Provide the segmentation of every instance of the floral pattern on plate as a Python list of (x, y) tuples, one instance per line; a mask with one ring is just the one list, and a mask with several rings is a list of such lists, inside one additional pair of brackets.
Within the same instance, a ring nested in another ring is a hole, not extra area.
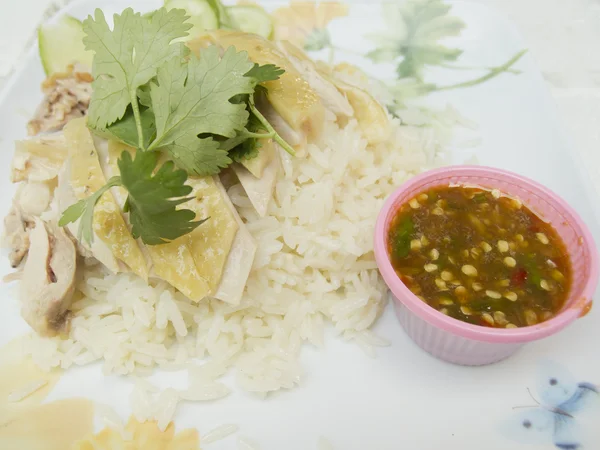
[(579, 419), (586, 418), (592, 418), (596, 424), (600, 416), (600, 386), (586, 381), (577, 381), (569, 371), (555, 363), (545, 362), (541, 365), (537, 382), (537, 397), (528, 390), (535, 404), (531, 406), (516, 406), (515, 410), (520, 409), (511, 418), (501, 425), (501, 431), (506, 437), (519, 443), (533, 445), (552, 444), (557, 448), (563, 450), (574, 450), (587, 448), (586, 427)]
[(297, 46), (309, 51), (317, 51), (331, 46), (331, 38), (327, 26), (330, 22), (336, 18), (343, 17), (348, 14), (348, 5), (342, 3), (336, 2), (314, 3), (316, 2), (293, 2), (287, 7), (283, 7), (276, 10), (273, 15), (275, 25), (274, 30), (275, 39), (280, 40), (287, 40)]

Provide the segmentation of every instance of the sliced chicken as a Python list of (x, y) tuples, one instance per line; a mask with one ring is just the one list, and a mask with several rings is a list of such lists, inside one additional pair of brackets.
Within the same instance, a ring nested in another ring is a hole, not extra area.
[(34, 224), (35, 217), (39, 217), (42, 213), (48, 209), (51, 199), (52, 194), (49, 186), (44, 183), (22, 183), (17, 190), (9, 213), (4, 220), (4, 226), (3, 246), (10, 249), (9, 258), (9, 262), (13, 268), (17, 268), (27, 254), (30, 246), (29, 235), (30, 231)]
[(18, 203), (13, 201), (13, 204), (9, 213), (4, 220), (4, 230), (3, 245), (10, 250), (9, 257), (9, 262), (13, 268), (17, 268), (21, 263), (23, 259), (28, 253), (30, 246), (30, 239), (29, 237), (30, 231), (33, 226), (33, 217), (26, 217), (23, 213)]
[(52, 199), (52, 190), (50, 185), (43, 183), (29, 182), (31, 183), (22, 183), (19, 187), (14, 201), (19, 204), (21, 209), (25, 216), (41, 216), (48, 208)]
[(391, 131), (389, 117), (383, 105), (367, 92), (369, 88), (369, 80), (368, 76), (357, 68), (348, 64), (337, 65), (334, 70), (326, 69), (321, 65), (320, 70), (324, 75), (328, 76), (338, 89), (345, 94), (355, 113), (355, 117), (365, 137), (370, 144), (374, 145), (383, 142), (389, 138)]
[(350, 117), (354, 115), (354, 111), (348, 100), (336, 87), (328, 77), (320, 73), (315, 63), (300, 49), (287, 41), (283, 41), (278, 43), (279, 48), (307, 81), (312, 89), (319, 95), (325, 107), (338, 116), (343, 116)]
[[(190, 248), (189, 241), (185, 235), (173, 241), (162, 245), (146, 246), (140, 243), (140, 249), (146, 258), (149, 269), (149, 277), (162, 279), (177, 289), (193, 301), (200, 301), (211, 291), (207, 281), (202, 277), (198, 270)], [(117, 162), (122, 152), (127, 151), (132, 153), (136, 150), (114, 140), (108, 143), (106, 163), (101, 162), (107, 176), (118, 175), (118, 167)], [(124, 204), (127, 194), (124, 188), (116, 187), (111, 190), (119, 204)]]
[(232, 212), (227, 206), (227, 195), (223, 196), (218, 186), (221, 182), (213, 177), (205, 177), (201, 178), (189, 177), (187, 183), (194, 189), (190, 195), (195, 198), (181, 205), (195, 212), (197, 219), (210, 218), (207, 221), (187, 235), (190, 249), (199, 273), (207, 282), (210, 290), (207, 295), (213, 294), (220, 282), (227, 259), (239, 227)]
[(286, 71), (278, 80), (268, 82), (264, 84), (268, 91), (268, 99), (275, 109), (293, 130), (304, 133), (311, 138), (317, 138), (321, 133), (325, 114), (325, 110), (319, 97), (295, 67), (273, 43), (257, 35), (235, 31), (215, 30), (209, 33), (219, 45), (226, 49), (232, 46), (238, 51), (246, 51), (251, 61), (260, 64), (274, 64)]
[(294, 148), (297, 157), (304, 157), (307, 152), (306, 148), (307, 144), (307, 135), (302, 132), (295, 131), (272, 106), (267, 102), (261, 102), (256, 106), (273, 127), (278, 134), (289, 144)]
[[(96, 238), (92, 244), (92, 253), (100, 260), (97, 255), (100, 250), (105, 257), (106, 252), (99, 247), (105, 247), (112, 256), (127, 267), (112, 263), (110, 269), (116, 272), (130, 270), (147, 281), (148, 276), (148, 270), (145, 259), (137, 243), (131, 235), (129, 228), (122, 215), (121, 210), (110, 193), (106, 193), (99, 200), (94, 210), (93, 227), (93, 232)], [(77, 200), (85, 199), (105, 185), (106, 181), (92, 136), (85, 123), (85, 118), (71, 120), (64, 130), (69, 150), (70, 176), (68, 181)]]
[(26, 181), (43, 182), (52, 180), (56, 178), (68, 154), (65, 138), (63, 132), (56, 132), (49, 134), (44, 134), (29, 138), (24, 140), (16, 141), (15, 146), (15, 153), (12, 161), (11, 174), (11, 179), (12, 183)]
[(29, 255), (24, 267), (22, 280), (20, 286), (21, 314), (31, 327), (39, 334), (43, 336), (51, 336), (68, 331), (69, 321), (69, 308), (72, 302), (75, 285), (76, 259), (76, 252), (75, 245), (62, 229), (51, 224), (46, 224), (37, 218), (30, 236), (31, 244)]
[(261, 178), (265, 169), (275, 157), (275, 142), (271, 139), (260, 139), (259, 142), (260, 148), (258, 149), (258, 153), (255, 157), (248, 159), (244, 159), (239, 163), (248, 170), (253, 175), (257, 178)]
[(249, 232), (236, 210), (220, 180), (215, 179), (215, 184), (218, 188), (225, 203), (239, 226), (223, 271), (219, 286), (213, 296), (218, 299), (230, 304), (239, 305), (241, 301), (247, 280), (249, 276), (254, 260), (257, 248), (257, 244)]
[(28, 135), (36, 135), (42, 132), (48, 132), (62, 129), (70, 120), (84, 116), (87, 112), (91, 97), (92, 90), (91, 83), (93, 79), (90, 73), (81, 68), (70, 66), (67, 72), (54, 74), (43, 82), (42, 87), (45, 98), (37, 109), (33, 119), (28, 122)]
[(232, 167), (254, 208), (261, 217), (265, 217), (267, 213), (270, 202), (272, 198), (280, 167), (279, 152), (284, 151), (276, 144), (273, 146), (261, 148), (258, 156), (250, 161), (261, 158), (267, 162), (266, 166), (259, 177), (240, 164), (235, 163)]
[[(56, 203), (60, 215), (70, 206), (78, 201), (72, 187), (69, 182), (71, 169), (70, 159), (68, 157), (58, 175), (58, 185), (54, 192)], [(94, 258), (106, 266), (113, 272), (118, 270), (118, 263), (106, 247), (100, 243), (100, 247), (95, 247), (95, 254), (91, 247), (85, 242), (76, 241), (77, 253), (86, 258)], [(79, 224), (80, 220), (69, 224), (65, 227), (73, 237), (78, 236)], [(93, 240), (95, 245), (97, 240)]]

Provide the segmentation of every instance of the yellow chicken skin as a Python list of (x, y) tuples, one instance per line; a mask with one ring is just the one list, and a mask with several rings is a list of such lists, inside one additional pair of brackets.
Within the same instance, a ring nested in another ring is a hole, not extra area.
[[(109, 248), (114, 256), (125, 264), (136, 274), (147, 281), (148, 276), (148, 270), (145, 259), (137, 243), (133, 238), (118, 206), (108, 191), (100, 198), (94, 211), (93, 228), (94, 232)], [(85, 118), (71, 120), (64, 129), (64, 133), (67, 140), (71, 165), (70, 184), (78, 200), (85, 199), (102, 187), (106, 182), (91, 134), (86, 125)]]
[(198, 271), (207, 282), (210, 288), (211, 294), (216, 290), (222, 277), (225, 265), (239, 227), (233, 215), (227, 206), (218, 187), (212, 177), (205, 177), (201, 178), (189, 178), (188, 183), (193, 189), (192, 194), (195, 198), (183, 205), (196, 213), (197, 219), (208, 218), (208, 220), (189, 234), (185, 236), (188, 240), (188, 245), (192, 252)]
[[(320, 99), (307, 82), (284, 55), (273, 43), (257, 35), (237, 31), (215, 30), (209, 33), (216, 43), (225, 49), (231, 46), (235, 47), (237, 51), (246, 51), (251, 61), (262, 65), (267, 64), (273, 64), (285, 70), (284, 74), (277, 80), (264, 83), (268, 91), (267, 98), (277, 113), (296, 131), (301, 131), (313, 138), (320, 136), (324, 119), (325, 109)], [(200, 46), (192, 41), (187, 45), (193, 50)], [(200, 42), (205, 45), (206, 39)]]
[[(193, 301), (199, 301), (208, 295), (211, 287), (197, 269), (192, 253), (187, 236), (183, 236), (171, 242), (159, 245), (145, 246), (152, 263), (152, 269), (155, 276), (167, 282)], [(113, 174), (119, 174), (117, 162), (123, 151), (134, 152), (134, 149), (118, 142), (110, 141), (108, 149), (108, 164)], [(120, 187), (120, 197), (126, 198), (126, 191)]]

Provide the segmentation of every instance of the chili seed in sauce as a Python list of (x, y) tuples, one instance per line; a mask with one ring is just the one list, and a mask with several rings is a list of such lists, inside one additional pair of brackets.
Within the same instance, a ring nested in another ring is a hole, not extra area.
[(453, 318), (477, 325), (500, 328), (513, 328), (533, 325), (551, 319), (563, 306), (569, 290), (572, 277), (570, 262), (564, 245), (551, 225), (544, 222), (518, 200), (509, 198), (496, 189), (492, 192), (477, 188), (445, 187), (422, 192), (401, 207), (392, 221), (388, 237), (388, 251), (396, 272), (411, 291), (429, 305)]

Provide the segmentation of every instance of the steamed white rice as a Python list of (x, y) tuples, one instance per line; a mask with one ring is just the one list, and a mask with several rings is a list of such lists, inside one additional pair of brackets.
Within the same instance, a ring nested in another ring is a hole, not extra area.
[(196, 305), (162, 281), (150, 285), (131, 274), (107, 274), (101, 266), (87, 267), (78, 286), (82, 297), (75, 303), (71, 334), (68, 339), (31, 337), (27, 348), (35, 361), (46, 368), (82, 365), (101, 360), (105, 373), (146, 375), (154, 367), (190, 370), (191, 385), (183, 392), (172, 389), (157, 393), (148, 383), (138, 382), (132, 395), (134, 413), (139, 420), (154, 418), (166, 427), (180, 400), (212, 400), (228, 395), (229, 389), (217, 380), (226, 373), (233, 372), (240, 388), (262, 394), (293, 386), (301, 382), (303, 373), (298, 357), (303, 344), (308, 342), (318, 347), (324, 346), (324, 330), (330, 323), (343, 338), (355, 341), (368, 352), (386, 342), (368, 331), (386, 304), (386, 289), (378, 273), (373, 255), (373, 233), (376, 216), (387, 195), (408, 178), (441, 162), (439, 136), (434, 129), (403, 126), (394, 118), (389, 142), (369, 147), (353, 119), (341, 129), (330, 116), (327, 120), (322, 139), (308, 146), (308, 156), (304, 158), (283, 157), (283, 174), (277, 184), (267, 218), (258, 218), (240, 184), (233, 184), (227, 191), (259, 246), (241, 306), (231, 306), (210, 298)]

